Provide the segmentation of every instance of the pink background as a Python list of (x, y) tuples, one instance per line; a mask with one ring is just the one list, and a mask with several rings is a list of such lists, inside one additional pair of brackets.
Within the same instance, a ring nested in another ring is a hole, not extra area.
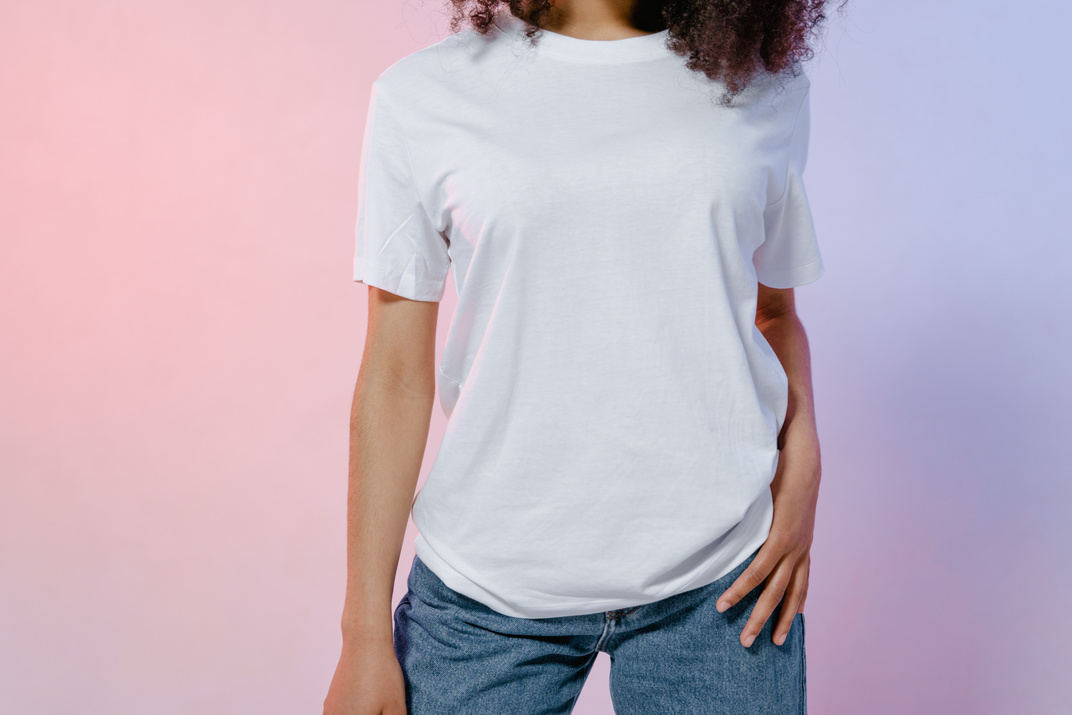
[[(2, 713), (319, 713), (338, 655), (345, 566), (347, 416), (364, 336), (367, 289), (351, 280), (360, 142), (370, 82), (393, 61), (447, 34), (446, 2), (128, 0), (6, 0), (0, 6), (0, 707)], [(835, 14), (809, 73), (813, 83), (813, 136), (807, 179), (828, 271), (821, 280), (796, 292), (812, 346), (824, 469), (808, 604), (808, 689), (812, 714), (1064, 713), (1072, 699), (1072, 637), (1069, 427), (1071, 372), (1069, 64), (1063, 48), (1072, 8), (1059, 0), (996, 3), (854, 0), (845, 19)], [(609, 713), (606, 655), (601, 655), (575, 713)], [(400, 598), (412, 552), (412, 524), (394, 592)], [(437, 410), (424, 469), (433, 461), (444, 421)], [(449, 288), (440, 320), (454, 308)]]

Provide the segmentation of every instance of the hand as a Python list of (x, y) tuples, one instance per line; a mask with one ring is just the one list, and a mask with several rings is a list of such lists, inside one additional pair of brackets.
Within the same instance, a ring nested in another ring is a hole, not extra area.
[(812, 543), (820, 474), (817, 442), (788, 444), (781, 451), (775, 476), (770, 486), (774, 507), (773, 521), (768, 537), (748, 567), (720, 597), (716, 607), (719, 612), (725, 611), (758, 586), (767, 583), (758, 599), (742, 632), (740, 642), (749, 648), (780, 601), (782, 605), (778, 621), (772, 629), (772, 641), (777, 645), (783, 645), (796, 614), (803, 612), (807, 594), (810, 564), (810, 548)]
[(356, 637), (345, 639), (340, 658), (323, 705), (323, 715), (406, 715), (404, 676), (390, 640), (382, 639), (367, 639)]

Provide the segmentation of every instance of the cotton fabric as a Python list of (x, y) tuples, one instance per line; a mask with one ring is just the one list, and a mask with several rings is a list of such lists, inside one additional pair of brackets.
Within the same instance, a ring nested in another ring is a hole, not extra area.
[(353, 279), (416, 301), (440, 301), (450, 275), (457, 297), (438, 371), (439, 402), (448, 421), (437, 457), (413, 504), (417, 555), (447, 586), (507, 616), (530, 618), (576, 615), (637, 606), (712, 583), (738, 566), (767, 539), (773, 514), (770, 490), (788, 398), (786, 371), (755, 324), (758, 282), (781, 289), (811, 283), (825, 271), (802, 178), (808, 151), (810, 82), (804, 72), (762, 76), (728, 107), (716, 103), (722, 85), (684, 66), (685, 59), (666, 49), (667, 31), (611, 41), (584, 40), (542, 30), (533, 48), (522, 34), (523, 21), (503, 13), (488, 37), (468, 28), (394, 62), (372, 84), (360, 171)]

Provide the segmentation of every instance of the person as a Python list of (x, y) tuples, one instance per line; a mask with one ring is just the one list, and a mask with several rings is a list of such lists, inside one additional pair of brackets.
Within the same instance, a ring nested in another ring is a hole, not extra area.
[[(809, 51), (802, 39), (822, 16), (818, 0), (760, 3), (603, 0), (476, 0), (491, 14), (470, 13), (475, 24), (397, 61), (373, 82), (363, 142), (353, 279), (369, 287), (367, 335), (351, 412), (347, 560), (342, 652), (324, 704), (326, 715), (570, 713), (599, 651), (610, 656), (610, 691), (615, 713), (806, 713), (804, 615), (820, 470), (807, 337), (795, 308), (794, 290), (825, 272), (803, 180), (810, 131), (810, 83), (800, 64)], [(427, 480), (415, 496), (437, 385), (447, 427)], [(406, 594), (391, 611), (393, 586), (410, 510), (418, 530)], [(451, 275), (458, 299), (436, 367), (438, 308)]]

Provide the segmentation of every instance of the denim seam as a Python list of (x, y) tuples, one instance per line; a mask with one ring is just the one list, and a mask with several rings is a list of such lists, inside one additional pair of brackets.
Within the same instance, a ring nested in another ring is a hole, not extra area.
[(802, 715), (807, 715), (807, 697), (806, 674), (806, 646), (805, 637), (804, 614), (803, 612), (800, 613), (801, 619), (801, 711)]

